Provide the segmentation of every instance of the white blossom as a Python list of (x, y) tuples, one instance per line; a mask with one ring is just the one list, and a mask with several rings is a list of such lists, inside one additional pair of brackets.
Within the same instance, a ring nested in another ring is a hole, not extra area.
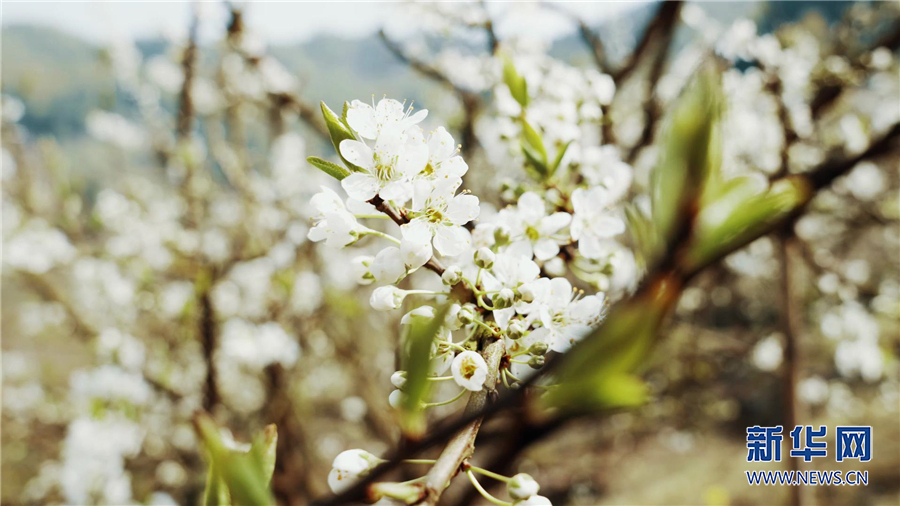
[(548, 215), (545, 202), (541, 196), (534, 192), (526, 192), (519, 198), (517, 206), (505, 209), (500, 211), (500, 220), (510, 228), (513, 244), (509, 246), (510, 250), (520, 252), (529, 259), (532, 255), (539, 260), (547, 260), (559, 254), (559, 245), (565, 242), (568, 238), (559, 232), (571, 223), (571, 215), (564, 212), (556, 212)]
[(626, 229), (623, 221), (611, 213), (608, 208), (611, 203), (608, 190), (601, 187), (596, 187), (589, 190), (579, 188), (574, 191), (571, 197), (574, 213), (570, 230), (572, 239), (578, 241), (579, 251), (585, 258), (599, 258), (603, 252), (602, 241), (622, 233)]
[(424, 180), (416, 181), (410, 222), (401, 227), (404, 239), (420, 243), (433, 241), (434, 247), (443, 255), (454, 256), (460, 254), (470, 243), (468, 234), (461, 226), (477, 218), (479, 213), (478, 198), (467, 194), (453, 195), (461, 183), (460, 178), (439, 178), (434, 183)]
[(466, 350), (458, 354), (453, 360), (451, 367), (451, 373), (455, 382), (460, 386), (471, 391), (478, 391), (482, 390), (488, 372), (486, 363), (481, 355), (474, 351)]
[(332, 190), (322, 186), (322, 191), (312, 197), (311, 202), (318, 212), (313, 218), (316, 224), (308, 231), (308, 238), (315, 242), (325, 240), (328, 247), (344, 247), (356, 241), (362, 228), (357, 222), (355, 217), (346, 209), (343, 202), (337, 194)]

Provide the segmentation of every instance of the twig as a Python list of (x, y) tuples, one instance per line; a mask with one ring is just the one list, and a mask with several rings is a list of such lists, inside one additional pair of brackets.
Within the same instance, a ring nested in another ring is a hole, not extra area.
[[(432, 506), (436, 504), (453, 477), (457, 475), (464, 460), (470, 457), (474, 450), (474, 443), (483, 418), (479, 417), (473, 420), (451, 439), (432, 468), (426, 476), (424, 487), (424, 497), (421, 503), (427, 505)], [(496, 386), (499, 380), (499, 372), (500, 362), (505, 353), (505, 347), (502, 340), (496, 340), (485, 348), (483, 355), (487, 364), (489, 373), (482, 390), (472, 394), (466, 406), (466, 414), (474, 414), (481, 413), (487, 404), (491, 394), (496, 394)]]
[(661, 108), (655, 95), (657, 84), (662, 76), (664, 66), (670, 52), (675, 29), (682, 2), (664, 2), (655, 19), (647, 29), (644, 39), (636, 51), (632, 65), (625, 75), (613, 76), (617, 84), (621, 83), (639, 62), (644, 53), (654, 32), (659, 32), (657, 48), (647, 82), (647, 93), (644, 103), (644, 111), (645, 115), (644, 126), (639, 140), (629, 151), (624, 159), (630, 164), (634, 163), (643, 148), (652, 144), (654, 139), (657, 124), (662, 115)]
[(207, 369), (204, 385), (203, 400), (202, 406), (205, 411), (210, 412), (219, 403), (219, 396), (214, 355), (216, 347), (216, 323), (209, 290), (207, 287), (200, 296), (199, 331), (204, 361)]
[(197, 38), (199, 23), (199, 18), (195, 6), (189, 33), (188, 43), (184, 51), (182, 63), (183, 81), (180, 96), (179, 107), (177, 119), (177, 136), (179, 140), (184, 140), (190, 135), (194, 114), (194, 108), (192, 98), (192, 89), (197, 58)]
[[(792, 274), (793, 270), (791, 257), (796, 257), (797, 244), (790, 227), (785, 227), (780, 234), (780, 242), (778, 250), (780, 269), (780, 291), (782, 306), (779, 322), (779, 328), (784, 337), (785, 348), (784, 353), (782, 387), (782, 401), (784, 412), (784, 426), (790, 430), (797, 424), (797, 411), (796, 388), (798, 372), (798, 353), (799, 323), (795, 299), (792, 289), (794, 283)], [(791, 506), (800, 506), (801, 502), (800, 487), (791, 487)], [(797, 459), (789, 458), (789, 470), (796, 471), (800, 468)]]
[(640, 64), (658, 31), (664, 33), (672, 30), (676, 22), (683, 2), (679, 1), (662, 2), (655, 16), (649, 23), (635, 49), (620, 69), (611, 73), (612, 76), (617, 85), (625, 81), (636, 69)]

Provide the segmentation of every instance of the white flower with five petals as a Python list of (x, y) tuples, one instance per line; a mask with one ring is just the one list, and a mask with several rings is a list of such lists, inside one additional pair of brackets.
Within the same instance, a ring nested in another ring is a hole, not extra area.
[(580, 252), (584, 257), (594, 259), (599, 258), (607, 250), (603, 246), (605, 240), (625, 232), (625, 223), (618, 217), (613, 215), (609, 209), (611, 203), (609, 191), (602, 187), (595, 187), (588, 190), (579, 188), (574, 191), (571, 197), (574, 213), (570, 231), (573, 240), (577, 240)]
[(538, 305), (541, 323), (549, 331), (548, 342), (550, 349), (561, 353), (567, 351), (571, 346), (589, 333), (593, 327), (599, 323), (605, 315), (605, 297), (601, 292), (596, 295), (581, 297), (573, 290), (569, 281), (564, 278), (542, 278), (531, 284), (535, 292), (536, 301)]
[(443, 178), (432, 182), (425, 180), (416, 180), (410, 223), (402, 225), (402, 234), (405, 241), (425, 242), (433, 240), (434, 247), (443, 255), (454, 256), (463, 252), (470, 243), (469, 234), (462, 226), (476, 218), (479, 213), (478, 197), (464, 194), (454, 195), (461, 182), (458, 178)]
[(511, 251), (519, 252), (528, 258), (532, 256), (542, 261), (548, 260), (559, 253), (559, 245), (565, 243), (568, 238), (559, 232), (571, 222), (571, 215), (564, 212), (558, 212), (548, 215), (544, 201), (536, 192), (527, 192), (520, 196), (517, 206), (504, 209), (499, 213), (501, 221), (509, 226), (513, 243), (509, 247)]
[(395, 128), (380, 131), (373, 149), (364, 142), (355, 140), (343, 140), (340, 145), (340, 153), (346, 160), (362, 169), (362, 171), (352, 173), (341, 181), (341, 185), (351, 198), (360, 201), (367, 201), (379, 195), (385, 200), (404, 205), (412, 196), (412, 187), (411, 178), (423, 170), (428, 162), (428, 148), (421, 131), (417, 126), (413, 126), (405, 131)]

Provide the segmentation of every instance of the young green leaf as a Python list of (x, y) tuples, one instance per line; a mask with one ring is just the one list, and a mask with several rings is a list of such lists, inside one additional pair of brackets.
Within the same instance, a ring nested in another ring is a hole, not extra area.
[(338, 155), (347, 167), (353, 171), (360, 171), (362, 169), (346, 160), (341, 154), (340, 149), (340, 145), (342, 141), (355, 139), (355, 136), (340, 116), (337, 116), (324, 102), (320, 102), (321, 110), (334, 147)]
[(306, 158), (310, 164), (318, 168), (330, 176), (331, 176), (338, 180), (341, 180), (350, 175), (351, 173), (348, 169), (323, 159), (314, 156), (310, 156)]
[(503, 79), (514, 99), (524, 108), (528, 106), (528, 96), (526, 80), (518, 73), (511, 59), (507, 57), (504, 58)]
[(549, 168), (549, 176), (553, 176), (557, 170), (570, 145), (572, 141), (569, 141), (559, 149), (556, 156), (554, 160), (551, 164)]
[(430, 390), (430, 383), (427, 379), (430, 368), (430, 355), (433, 343), (443, 324), (447, 307), (436, 310), (434, 318), (413, 318), (405, 342), (402, 366), (407, 373), (407, 379), (403, 389), (404, 393), (402, 405), (402, 419), (404, 430), (410, 435), (414, 437), (420, 436), (425, 427), (423, 412), (421, 406)]
[(645, 365), (653, 343), (664, 318), (680, 294), (680, 285), (675, 279), (664, 278), (656, 281), (640, 296), (624, 301), (613, 308), (603, 325), (587, 336), (571, 352), (563, 355), (558, 374), (558, 385), (544, 396), (543, 400), (548, 406), (571, 412), (580, 412), (633, 405), (645, 401), (646, 390), (642, 383), (634, 374)]
[(713, 172), (718, 172), (721, 155), (717, 128), (720, 105), (719, 77), (712, 69), (705, 69), (678, 99), (671, 113), (659, 163), (652, 172), (650, 188), (653, 218), (655, 229), (662, 239), (662, 244), (668, 244), (674, 237), (681, 226), (691, 218), (691, 210), (697, 207), (705, 183)]
[(684, 261), (689, 271), (713, 259), (722, 252), (732, 249), (733, 245), (741, 243), (787, 215), (807, 202), (811, 195), (811, 191), (805, 179), (792, 177), (780, 180), (764, 191), (758, 192), (758, 185), (745, 180), (743, 185), (736, 185), (702, 209), (698, 217), (698, 226), (688, 254)]
[(262, 433), (257, 435), (251, 448), (251, 453), (253, 453), (259, 461), (267, 484), (271, 482), (271, 479), (275, 469), (277, 444), (278, 439), (277, 428), (274, 424), (269, 424), (264, 429)]
[[(218, 427), (207, 414), (198, 414), (194, 420), (195, 426), (209, 454), (211, 470), (210, 477), (218, 476), (226, 487), (231, 501), (239, 505), (266, 505), (274, 502), (268, 487), (268, 480), (265, 475), (263, 458), (255, 454), (259, 452), (245, 452), (229, 448), (224, 442)], [(211, 493), (205, 497), (207, 504), (215, 498), (215, 502), (221, 500), (221, 488), (217, 483), (212, 486), (208, 484), (207, 488)]]
[(230, 504), (230, 496), (226, 485), (220, 474), (214, 461), (210, 460), (206, 486), (204, 491), (203, 500), (204, 506), (224, 506)]

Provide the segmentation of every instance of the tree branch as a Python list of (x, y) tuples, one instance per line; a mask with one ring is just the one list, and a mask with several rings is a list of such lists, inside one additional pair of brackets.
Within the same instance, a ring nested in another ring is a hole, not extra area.
[[(662, 110), (655, 96), (657, 84), (662, 76), (664, 67), (671, 48), (674, 31), (682, 3), (683, 2), (664, 2), (657, 16), (645, 34), (646, 44), (648, 45), (653, 32), (658, 31), (658, 45), (647, 82), (647, 95), (644, 101), (644, 107), (645, 119), (642, 133), (638, 141), (629, 151), (624, 159), (630, 164), (634, 163), (643, 148), (652, 144), (654, 139), (657, 124), (662, 115)], [(636, 67), (641, 57), (646, 51), (646, 46), (639, 46), (632, 66)], [(618, 85), (625, 77), (613, 77)], [(631, 73), (629, 69), (625, 76)]]
[(619, 70), (611, 72), (613, 78), (617, 85), (623, 82), (637, 69), (648, 50), (651, 47), (657, 32), (664, 34), (672, 30), (676, 23), (683, 2), (679, 1), (666, 1), (661, 3), (657, 13), (647, 26), (642, 37), (638, 43), (635, 49), (630, 56)]
[[(426, 476), (424, 487), (425, 496), (421, 504), (432, 506), (436, 504), (452, 479), (459, 473), (462, 463), (471, 456), (474, 450), (474, 443), (484, 417), (478, 417), (467, 425), (451, 439), (438, 459)], [(496, 340), (488, 345), (482, 353), (488, 366), (488, 374), (483, 390), (471, 394), (465, 412), (469, 414), (477, 414), (482, 412), (487, 404), (491, 395), (496, 396), (496, 386), (499, 381), (499, 374), (500, 362), (505, 353), (505, 347), (502, 340)]]
[(178, 115), (177, 118), (177, 136), (179, 140), (184, 140), (190, 135), (194, 114), (194, 109), (192, 99), (192, 89), (197, 58), (197, 37), (199, 25), (199, 18), (195, 7), (189, 32), (188, 44), (185, 48), (182, 63), (183, 81), (180, 94)]

